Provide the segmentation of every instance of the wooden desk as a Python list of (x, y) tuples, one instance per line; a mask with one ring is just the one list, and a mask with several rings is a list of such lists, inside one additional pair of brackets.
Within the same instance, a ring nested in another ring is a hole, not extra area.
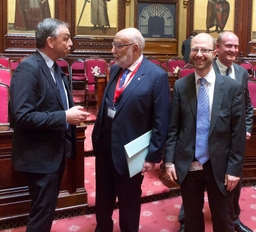
[[(0, 134), (0, 201), (0, 222), (9, 219), (21, 217), (28, 214), (30, 207), (30, 199), (26, 180), (21, 172), (15, 171), (12, 164), (11, 159), (12, 140), (13, 132), (11, 131), (1, 131)], [(62, 181), (61, 187), (58, 198), (56, 210), (60, 210), (85, 207), (87, 204), (87, 193), (84, 187), (84, 152), (85, 126), (79, 126), (77, 129), (77, 157), (73, 160), (67, 159), (66, 167)]]

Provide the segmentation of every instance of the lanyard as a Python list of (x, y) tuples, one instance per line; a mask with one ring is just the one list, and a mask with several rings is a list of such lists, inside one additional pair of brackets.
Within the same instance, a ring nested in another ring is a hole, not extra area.
[(130, 76), (128, 80), (122, 87), (123, 88), (119, 88), (119, 86), (120, 80), (122, 76), (124, 71), (123, 70), (119, 76), (118, 81), (119, 82), (117, 82), (115, 90), (113, 103), (117, 102), (116, 101), (119, 97), (130, 81), (133, 77), (137, 71), (141, 64), (141, 62), (140, 62), (133, 71)]

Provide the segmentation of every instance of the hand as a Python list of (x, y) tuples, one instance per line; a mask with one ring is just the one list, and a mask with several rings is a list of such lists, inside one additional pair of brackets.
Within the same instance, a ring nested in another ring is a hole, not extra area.
[(66, 111), (66, 120), (69, 124), (78, 125), (76, 126), (80, 125), (80, 123), (85, 121), (88, 116), (91, 115), (83, 108), (85, 107), (79, 106), (75, 106), (67, 110)]
[(155, 163), (151, 163), (151, 162), (144, 161), (143, 167), (141, 173), (141, 175), (144, 175), (145, 173), (154, 169)]
[(175, 166), (174, 164), (169, 167), (166, 167), (165, 169), (166, 173), (169, 177), (172, 182), (176, 184), (177, 184), (176, 180), (177, 182), (177, 176)]
[(247, 132), (246, 133), (246, 139), (249, 140), (251, 136), (251, 133)]
[(225, 183), (224, 183), (226, 186), (226, 188), (228, 191), (232, 191), (237, 185), (240, 179), (240, 177), (233, 176), (226, 174), (225, 177)]

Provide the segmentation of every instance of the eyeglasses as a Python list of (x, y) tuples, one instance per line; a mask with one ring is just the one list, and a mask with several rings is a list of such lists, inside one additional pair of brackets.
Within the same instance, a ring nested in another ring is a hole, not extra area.
[(114, 47), (118, 50), (125, 46), (129, 46), (134, 44), (136, 43), (123, 44), (112, 42), (112, 47)]
[(202, 55), (203, 54), (209, 54), (210, 51), (214, 51), (215, 50), (204, 48), (192, 48), (191, 47), (190, 52), (196, 54), (200, 51)]

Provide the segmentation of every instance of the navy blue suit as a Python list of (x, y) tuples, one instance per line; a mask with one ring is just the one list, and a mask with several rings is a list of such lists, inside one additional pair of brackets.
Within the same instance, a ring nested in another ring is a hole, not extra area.
[[(162, 69), (146, 59), (144, 57), (141, 65), (132, 79), (121, 95), (116, 103), (116, 113), (114, 119), (107, 117), (107, 108), (113, 106), (113, 99), (116, 83), (122, 69), (118, 65), (113, 65), (110, 71), (110, 79), (106, 87), (92, 135), (93, 146), (96, 157), (96, 209), (97, 227), (96, 231), (111, 231), (112, 222), (111, 217), (115, 200), (116, 194), (118, 195), (120, 211), (120, 225), (121, 231), (138, 231), (140, 208), (141, 184), (143, 178), (140, 173), (131, 178), (129, 176), (125, 152), (124, 145), (152, 129), (152, 135), (149, 147), (149, 151), (145, 160), (149, 162), (157, 163), (161, 161), (162, 153), (165, 143), (169, 118), (170, 93), (167, 74)], [(102, 220), (102, 225), (99, 224)]]
[[(32, 201), (32, 206), (30, 214), (30, 220), (35, 220), (27, 227), (27, 231), (49, 231), (52, 223), (60, 184), (65, 165), (66, 155), (71, 158), (75, 157), (76, 147), (76, 131), (75, 126), (70, 125), (68, 131), (66, 127), (66, 117), (59, 93), (48, 66), (39, 52), (30, 56), (20, 63), (13, 75), (11, 82), (11, 95), (9, 107), (10, 118), (14, 129), (12, 149), (12, 160), (16, 170), (24, 172), (28, 180), (29, 190), (33, 189), (33, 194), (30, 190)], [(67, 93), (70, 108), (74, 105), (70, 91), (67, 76), (62, 72), (63, 79)], [(58, 173), (57, 183), (49, 184), (52, 178), (51, 175)], [(35, 178), (40, 186), (37, 193), (34, 192), (35, 187), (34, 182)], [(40, 218), (33, 218), (34, 213), (42, 212)], [(47, 216), (51, 210), (52, 218), (47, 218)], [(40, 205), (34, 205), (35, 202), (40, 202)], [(47, 196), (46, 193), (51, 193), (51, 197)], [(58, 67), (60, 72), (62, 70)]]

